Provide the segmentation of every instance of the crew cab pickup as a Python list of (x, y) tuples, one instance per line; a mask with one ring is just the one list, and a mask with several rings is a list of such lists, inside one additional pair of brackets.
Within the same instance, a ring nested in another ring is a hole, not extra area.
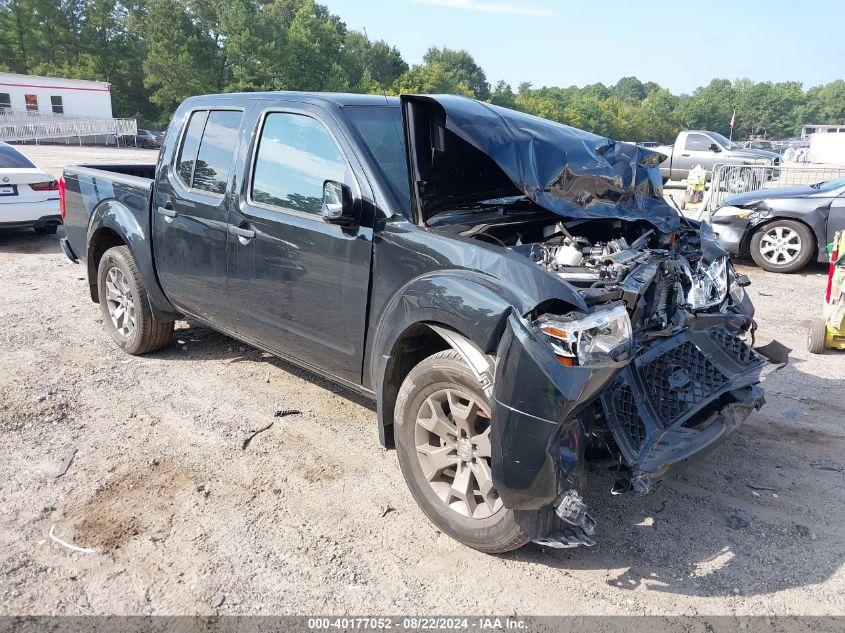
[(68, 166), (62, 187), (67, 256), (86, 267), (90, 297), (100, 304), (105, 326), (118, 346), (135, 355), (166, 347), (176, 319), (186, 317), (310, 369), (376, 400), (380, 442), (396, 448), (403, 476), (423, 511), (442, 531), (478, 550), (501, 553), (532, 541), (559, 548), (594, 544), (595, 523), (587, 508), (587, 457), (621, 464), (618, 490), (642, 493), (720, 443), (765, 400), (759, 382), (787, 359), (782, 346), (754, 347), (753, 307), (730, 261), (708, 227), (682, 218), (663, 200), (656, 152), (484, 103), (456, 96), (378, 96), (282, 93), (207, 95), (186, 100), (173, 116), (156, 166)]
[(679, 132), (674, 145), (662, 145), (651, 148), (667, 157), (660, 167), (660, 172), (663, 182), (684, 180), (696, 165), (700, 165), (706, 170), (708, 179), (712, 176), (715, 165), (719, 164), (732, 165), (776, 165), (779, 161), (779, 153), (753, 149), (745, 149), (716, 132), (693, 130)]

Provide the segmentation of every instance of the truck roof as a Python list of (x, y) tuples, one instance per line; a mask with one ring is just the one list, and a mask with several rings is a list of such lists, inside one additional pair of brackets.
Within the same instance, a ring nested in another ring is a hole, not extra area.
[(279, 91), (269, 91), (267, 92), (246, 92), (199, 95), (186, 99), (186, 103), (200, 103), (207, 104), (217, 102), (224, 102), (266, 99), (286, 99), (316, 103), (331, 104), (339, 107), (368, 105), (372, 106), (381, 105), (399, 106), (399, 98), (382, 95), (349, 93), (313, 92)]

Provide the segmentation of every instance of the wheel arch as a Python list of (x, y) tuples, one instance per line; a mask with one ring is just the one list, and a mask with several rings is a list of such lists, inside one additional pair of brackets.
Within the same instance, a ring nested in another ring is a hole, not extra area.
[(740, 253), (744, 255), (750, 254), (751, 248), (751, 241), (756, 234), (767, 226), (778, 221), (787, 220), (799, 223), (803, 225), (809, 230), (814, 242), (814, 249), (815, 257), (818, 258), (819, 250), (823, 241), (819, 239), (819, 234), (816, 227), (803, 215), (793, 215), (787, 212), (782, 212), (774, 217), (764, 219), (757, 224), (748, 227), (740, 244)]
[(479, 359), (496, 350), (514, 301), (508, 292), (481, 280), (478, 274), (458, 271), (442, 271), (418, 277), (403, 288), (388, 302), (375, 328), (370, 353), (368, 377), (376, 393), (380, 442), (385, 446), (393, 446), (392, 429), (395, 403), (401, 384), (412, 368), (425, 358), (437, 352), (452, 348), (459, 352), (471, 368), (479, 365)]
[(97, 285), (97, 271), (103, 255), (109, 248), (124, 245), (128, 248), (137, 266), (146, 290), (150, 309), (154, 317), (160, 321), (174, 320), (181, 316), (165, 295), (159, 283), (153, 262), (151, 236), (147, 226), (142, 225), (132, 210), (117, 200), (109, 199), (101, 202), (95, 207), (89, 220), (87, 235), (87, 271), (90, 295), (93, 301), (99, 301)]

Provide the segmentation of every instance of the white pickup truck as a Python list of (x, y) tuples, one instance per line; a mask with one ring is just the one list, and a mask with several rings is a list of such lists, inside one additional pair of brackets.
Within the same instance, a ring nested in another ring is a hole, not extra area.
[(664, 184), (671, 180), (683, 180), (696, 165), (701, 165), (707, 172), (708, 179), (712, 177), (713, 169), (716, 164), (749, 165), (776, 165), (779, 161), (778, 153), (761, 150), (745, 149), (716, 132), (693, 130), (686, 130), (679, 133), (674, 145), (661, 145), (651, 149), (669, 157), (659, 167)]

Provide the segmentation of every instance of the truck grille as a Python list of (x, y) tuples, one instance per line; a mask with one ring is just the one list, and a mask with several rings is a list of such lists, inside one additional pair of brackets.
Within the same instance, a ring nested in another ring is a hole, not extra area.
[(646, 438), (647, 432), (643, 421), (639, 414), (632, 390), (628, 385), (623, 385), (616, 390), (615, 399), (615, 407), (616, 421), (625, 435), (634, 451), (639, 451), (639, 450)]
[(726, 377), (688, 340), (665, 354), (638, 368), (645, 390), (662, 420), (671, 423), (723, 388), (727, 382)]
[(741, 364), (750, 364), (760, 361), (760, 356), (747, 344), (743, 340), (732, 334), (724, 328), (718, 327), (712, 329), (710, 335), (712, 340), (716, 342), (732, 359)]

